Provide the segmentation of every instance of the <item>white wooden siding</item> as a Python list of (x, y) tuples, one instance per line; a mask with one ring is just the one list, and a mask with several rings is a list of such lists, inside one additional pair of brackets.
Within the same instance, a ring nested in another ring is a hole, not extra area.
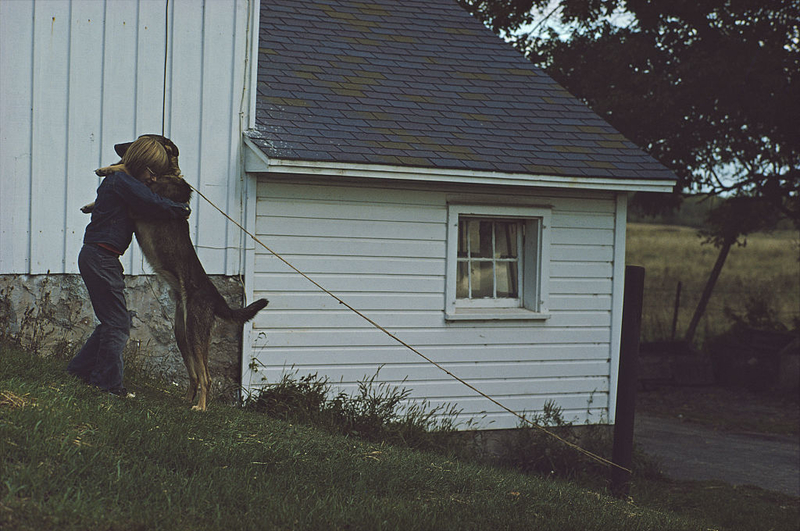
[[(0, 2), (0, 206), (0, 274), (77, 273), (76, 260), (88, 218), (78, 208), (94, 199), (99, 181), (92, 170), (118, 160), (112, 146), (146, 133), (162, 133), (173, 139), (181, 151), (180, 164), (186, 179), (235, 218), (242, 219), (241, 132), (246, 128), (250, 106), (248, 44), (257, 12), (255, 0), (39, 0)], [(202, 200), (193, 199), (192, 236), (206, 270), (211, 273), (240, 274), (243, 241), (239, 231)], [(137, 246), (133, 244), (122, 261), (127, 273), (141, 274), (143, 261)]]
[[(519, 411), (540, 411), (547, 400), (555, 400), (569, 420), (597, 422), (609, 420), (612, 329), (612, 280), (617, 206), (614, 194), (597, 192), (515, 191), (512, 196), (482, 188), (475, 193), (423, 184), (393, 184), (348, 185), (316, 181), (300, 182), (262, 176), (258, 183), (256, 230), (259, 238), (299, 269), (411, 345), (508, 406)], [(253, 320), (252, 352), (245, 354), (243, 383), (252, 386), (277, 381), (284, 372), (322, 373), (341, 389), (355, 390), (357, 382), (380, 371), (378, 380), (409, 388), (413, 399), (428, 399), (432, 404), (457, 403), (467, 417), (483, 418), (481, 427), (504, 428), (517, 426), (515, 419), (377, 330), (297, 274), (261, 247), (255, 251), (254, 296), (270, 298), (270, 305)], [(444, 322), (444, 307), (447, 201), (480, 203), (550, 205), (553, 211), (549, 306), (552, 318), (539, 322)], [(248, 368), (252, 359), (259, 368), (253, 373)]]

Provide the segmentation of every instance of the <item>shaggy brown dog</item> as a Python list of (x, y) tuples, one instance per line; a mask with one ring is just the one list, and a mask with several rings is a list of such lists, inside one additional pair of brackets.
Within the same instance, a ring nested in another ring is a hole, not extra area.
[[(232, 309), (215, 287), (202, 267), (190, 238), (188, 221), (184, 219), (153, 221), (139, 218), (133, 213), (136, 238), (149, 264), (170, 285), (172, 297), (176, 304), (174, 330), (177, 343), (189, 375), (188, 400), (193, 403), (199, 386), (199, 399), (192, 409), (204, 411), (211, 382), (208, 366), (208, 351), (212, 326), (217, 317), (242, 325), (251, 319), (269, 303), (266, 299), (261, 299), (244, 308)], [(152, 191), (176, 202), (188, 203), (191, 197), (192, 189), (182, 176), (178, 163), (178, 147), (167, 138), (159, 135), (146, 135), (159, 141), (164, 147), (170, 159), (170, 173), (158, 176), (155, 182), (148, 185)], [(119, 169), (118, 165), (96, 169), (97, 176), (106, 176)], [(115, 145), (115, 151), (122, 157), (132, 142)], [(82, 207), (83, 212), (90, 212), (93, 205)]]

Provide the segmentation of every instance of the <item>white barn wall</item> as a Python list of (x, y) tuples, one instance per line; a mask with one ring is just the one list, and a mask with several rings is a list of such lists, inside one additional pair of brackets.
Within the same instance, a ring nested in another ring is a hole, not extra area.
[[(609, 422), (610, 384), (612, 353), (612, 276), (615, 260), (616, 196), (606, 192), (534, 191), (501, 195), (497, 189), (447, 188), (419, 184), (343, 185), (320, 182), (295, 182), (263, 176), (259, 179), (256, 230), (260, 239), (305, 273), (393, 333), (518, 412), (540, 410), (548, 399), (555, 400), (571, 421)], [(245, 355), (243, 382), (245, 386), (277, 381), (284, 372), (321, 373), (345, 390), (354, 390), (358, 380), (374, 375), (380, 366), (380, 380), (413, 389), (411, 397), (458, 404), (468, 417), (485, 415), (480, 427), (501, 428), (515, 427), (518, 421), (378, 331), (262, 249), (256, 249), (254, 296), (270, 298), (270, 305), (254, 320), (252, 356), (258, 369), (251, 373), (249, 356)], [(553, 205), (549, 308), (551, 316), (547, 321), (444, 322), (447, 201), (452, 200)]]
[[(257, 2), (246, 0), (217, 1), (213, 0), (39, 0), (0, 2), (0, 274), (77, 273), (77, 256), (88, 219), (78, 208), (94, 198), (99, 181), (92, 170), (118, 160), (112, 145), (146, 133), (162, 133), (174, 140), (181, 150), (180, 165), (187, 180), (236, 219), (242, 219), (244, 186), (240, 152), (241, 136), (250, 119), (250, 39), (257, 15)], [(240, 274), (243, 268), (242, 239), (237, 229), (204, 201), (193, 198), (191, 225), (199, 256), (210, 274)], [(137, 245), (132, 245), (122, 260), (127, 274), (147, 272)]]
[[(32, 178), (31, 165), (31, 135), (32, 125), (30, 120), (33, 97), (32, 75), (33, 53), (33, 27), (31, 23), (34, 7), (31, 2), (0, 2), (0, 272), (29, 272), (30, 242), (30, 210)], [(17, 75), (6, 75), (16, 65), (28, 65)]]

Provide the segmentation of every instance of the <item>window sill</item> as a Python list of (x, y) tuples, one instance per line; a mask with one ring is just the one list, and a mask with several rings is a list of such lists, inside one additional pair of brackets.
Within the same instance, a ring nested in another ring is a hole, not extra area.
[(454, 310), (456, 312), (445, 312), (445, 321), (463, 321), (514, 320), (543, 321), (549, 319), (552, 314), (532, 311), (522, 308), (508, 308), (504, 309), (498, 308), (463, 308)]

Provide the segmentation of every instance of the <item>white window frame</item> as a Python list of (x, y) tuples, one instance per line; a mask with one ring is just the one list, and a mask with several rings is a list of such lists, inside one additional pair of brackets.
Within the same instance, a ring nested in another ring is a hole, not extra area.
[[(445, 318), (449, 321), (470, 320), (543, 320), (550, 317), (547, 308), (548, 294), (550, 229), (551, 208), (546, 207), (504, 206), (455, 204), (448, 204), (446, 296)], [(524, 222), (523, 250), (520, 269), (522, 279), (519, 299), (456, 299), (459, 219), (462, 217), (517, 221)]]

